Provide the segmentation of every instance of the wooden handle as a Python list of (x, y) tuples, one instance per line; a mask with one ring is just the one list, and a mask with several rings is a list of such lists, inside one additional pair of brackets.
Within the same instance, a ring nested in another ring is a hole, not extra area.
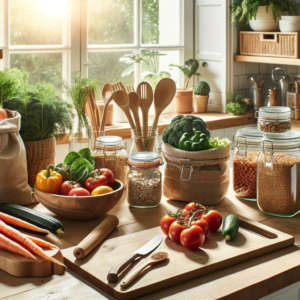
[(74, 250), (73, 252), (74, 256), (78, 259), (84, 259), (102, 240), (118, 226), (119, 222), (118, 218), (116, 216), (110, 215), (99, 225), (82, 241), (80, 243)]
[(134, 260), (140, 255), (136, 253), (133, 253), (121, 260), (115, 265), (113, 267), (109, 272), (107, 276), (107, 280), (112, 283), (114, 283), (118, 281), (118, 274), (119, 274)]
[(104, 105), (104, 106), (101, 119), (100, 128), (100, 132), (104, 131), (106, 119), (106, 116), (109, 104), (110, 104), (110, 101), (107, 101)]
[[(155, 114), (155, 117), (152, 125), (151, 130), (153, 130), (157, 129), (158, 123), (159, 118), (160, 114)], [(155, 137), (150, 139), (148, 144), (147, 151), (153, 151), (155, 141)]]
[[(143, 121), (142, 119), (143, 127), (143, 135), (148, 136), (148, 109), (146, 110), (142, 110), (142, 115)], [(144, 143), (146, 143), (146, 137), (144, 140)]]
[[(141, 128), (138, 112), (136, 112), (132, 111), (134, 118), (136, 126), (138, 136), (140, 137), (141, 135)], [(146, 150), (142, 139), (138, 139), (136, 142), (139, 153), (140, 151), (144, 151)]]

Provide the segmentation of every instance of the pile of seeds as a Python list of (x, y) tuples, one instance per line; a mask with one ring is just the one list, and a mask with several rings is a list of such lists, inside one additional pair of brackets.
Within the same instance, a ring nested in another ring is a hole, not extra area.
[(233, 178), (234, 190), (237, 196), (251, 198), (256, 199), (256, 174), (257, 160), (258, 152), (248, 152), (247, 157), (236, 154), (233, 161)]
[(128, 196), (127, 201), (131, 206), (144, 207), (149, 207), (156, 206), (160, 203), (162, 194), (162, 185), (160, 177), (145, 178), (142, 173), (136, 175), (130, 174), (128, 180)]
[(258, 204), (262, 211), (275, 214), (285, 215), (287, 216), (296, 213), (300, 208), (300, 183), (299, 179), (300, 173), (300, 157), (294, 157), (284, 154), (276, 154), (275, 152), (273, 159), (273, 167), (269, 166), (264, 166), (264, 155), (261, 156), (258, 162), (257, 169), (257, 188), (258, 192), (257, 197)]
[(258, 123), (258, 127), (260, 131), (264, 132), (275, 133), (284, 133), (291, 130), (292, 127), (291, 122), (276, 122), (278, 121), (273, 122), (267, 121), (268, 122), (259, 121)]

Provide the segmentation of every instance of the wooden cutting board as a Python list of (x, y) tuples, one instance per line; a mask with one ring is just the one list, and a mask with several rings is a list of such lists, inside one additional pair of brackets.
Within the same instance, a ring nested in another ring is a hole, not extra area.
[[(16, 277), (31, 278), (49, 277), (55, 274), (62, 275), (65, 271), (64, 267), (44, 259), (36, 256), (36, 260), (29, 258), (24, 257), (11, 253), (7, 251), (0, 250), (0, 269)], [(63, 257), (61, 251), (58, 249), (43, 249), (45, 253), (49, 255), (62, 262), (63, 262)]]
[[(277, 250), (294, 244), (294, 238), (290, 235), (281, 232), (269, 227), (242, 217), (240, 217), (240, 227), (239, 232), (235, 240), (231, 241), (226, 241), (222, 236), (221, 230), (209, 234), (201, 248), (195, 251), (190, 251), (173, 242), (168, 238), (164, 238), (163, 243), (153, 252), (160, 251), (164, 251), (169, 253), (169, 259), (143, 271), (142, 275), (127, 288), (123, 290), (120, 286), (121, 280), (132, 270), (145, 261), (144, 259), (137, 260), (134, 264), (128, 267), (121, 275), (117, 284), (108, 283), (107, 274), (114, 264), (129, 254), (135, 251), (146, 243), (157, 234), (162, 234), (160, 227), (150, 229), (110, 239), (104, 241), (88, 256), (83, 260), (76, 260), (73, 254), (74, 247), (63, 250), (63, 255), (65, 259), (65, 264), (72, 270), (117, 299), (133, 299), (204, 275)], [(228, 214), (222, 213), (223, 218)]]

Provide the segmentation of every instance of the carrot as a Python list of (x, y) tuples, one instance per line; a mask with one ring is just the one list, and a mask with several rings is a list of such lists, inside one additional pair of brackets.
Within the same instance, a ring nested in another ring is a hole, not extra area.
[(42, 249), (23, 234), (17, 230), (7, 225), (2, 221), (0, 219), (0, 231), (8, 237), (15, 240), (16, 241), (27, 247), (31, 252), (43, 258), (63, 266), (65, 267), (65, 265), (59, 261), (47, 255)]
[(34, 242), (36, 245), (46, 248), (54, 248), (59, 249), (59, 247), (41, 239), (31, 236), (30, 236), (26, 234), (24, 234), (27, 238)]
[(0, 220), (8, 224), (14, 225), (22, 228), (37, 232), (46, 233), (50, 233), (48, 230), (40, 228), (25, 221), (21, 220), (17, 218), (4, 213), (0, 212)]
[(36, 259), (33, 255), (21, 246), (15, 242), (11, 240), (2, 234), (0, 234), (0, 249), (6, 250), (13, 253), (26, 257), (34, 259)]

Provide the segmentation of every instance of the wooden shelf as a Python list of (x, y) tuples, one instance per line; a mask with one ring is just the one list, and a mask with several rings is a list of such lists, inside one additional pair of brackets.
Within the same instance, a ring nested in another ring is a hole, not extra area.
[(276, 65), (280, 64), (285, 65), (291, 65), (300, 66), (300, 59), (284, 58), (271, 57), (257, 56), (236, 55), (235, 55), (234, 60), (234, 61), (243, 62), (262, 63), (276, 64)]

